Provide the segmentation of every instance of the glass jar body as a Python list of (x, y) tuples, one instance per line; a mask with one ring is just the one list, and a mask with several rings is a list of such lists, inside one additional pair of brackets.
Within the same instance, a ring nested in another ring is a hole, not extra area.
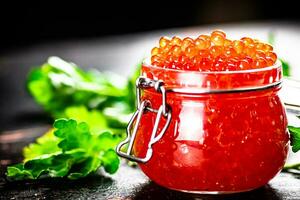
[[(139, 164), (143, 172), (152, 180), (160, 185), (172, 189), (191, 192), (206, 193), (228, 193), (252, 190), (264, 185), (281, 170), (287, 157), (289, 137), (287, 131), (287, 122), (285, 110), (278, 96), (278, 86), (264, 90), (247, 92), (215, 94), (192, 94), (168, 93), (167, 103), (172, 109), (172, 120), (163, 137), (153, 145), (153, 155), (148, 162)], [(156, 115), (152, 112), (145, 112), (141, 119), (133, 149), (135, 155), (143, 157), (146, 153)], [(151, 107), (158, 109), (161, 104), (161, 95), (152, 90), (148, 89), (143, 92), (142, 99), (151, 101)], [(158, 132), (164, 125), (164, 119), (159, 125)]]

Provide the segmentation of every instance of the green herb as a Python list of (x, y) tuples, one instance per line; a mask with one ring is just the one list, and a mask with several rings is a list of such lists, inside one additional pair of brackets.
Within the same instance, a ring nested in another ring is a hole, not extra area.
[(86, 122), (90, 127), (92, 131), (109, 130), (116, 134), (122, 134), (129, 120), (131, 115), (135, 108), (135, 80), (139, 74), (140, 65), (133, 75), (128, 79), (110, 72), (102, 73), (96, 70), (84, 71), (74, 64), (65, 61), (57, 57), (50, 57), (46, 63), (39, 67), (32, 70), (29, 74), (27, 80), (27, 87), (29, 92), (33, 97), (37, 103), (41, 105), (45, 111), (49, 113), (54, 119), (61, 118), (72, 118), (77, 120)]
[[(8, 167), (7, 172), (7, 176), (11, 179), (15, 180), (30, 179), (35, 179), (42, 176), (51, 177), (62, 177), (66, 176), (71, 179), (77, 179), (88, 175), (97, 171), (97, 169), (101, 166), (109, 173), (114, 173), (118, 169), (119, 163), (119, 159), (114, 150), (115, 145), (119, 142), (119, 138), (106, 131), (97, 133), (91, 131), (87, 123), (83, 122), (77, 123), (77, 121), (72, 119), (60, 119), (55, 121), (54, 126), (54, 130), (46, 134), (35, 143), (25, 148), (25, 161), (23, 163)], [(49, 141), (51, 145), (49, 147)]]
[(283, 169), (283, 171), (297, 170), (295, 171), (299, 172), (300, 170), (300, 163), (296, 163), (294, 164), (286, 164)]
[[(292, 149), (293, 152), (295, 153), (299, 151), (300, 149), (300, 127), (288, 126), (288, 128), (290, 135), (291, 138), (290, 138)], [(286, 164), (284, 167), (284, 169), (285, 171), (294, 170), (300, 171), (300, 163), (297, 163), (293, 164)], [(300, 116), (297, 117), (300, 118)]]
[(290, 132), (291, 140), (292, 151), (295, 153), (300, 150), (300, 127), (288, 126), (289, 132)]
[(282, 64), (283, 76), (290, 76), (290, 66), (288, 62), (282, 59), (278, 59), (280, 60)]
[(42, 136), (37, 139), (35, 143), (32, 143), (27, 146), (23, 149), (24, 161), (30, 160), (41, 156), (46, 154), (50, 154), (60, 152), (60, 148), (58, 146), (59, 141), (60, 143), (60, 139), (53, 134), (53, 129), (50, 129), (49, 131)]
[(67, 177), (71, 179), (75, 179), (86, 176), (95, 172), (101, 166), (109, 173), (114, 173), (118, 168), (119, 160), (114, 150), (117, 143), (124, 135), (125, 128), (135, 107), (135, 80), (139, 74), (140, 65), (132, 77), (128, 79), (112, 73), (101, 73), (95, 70), (91, 71), (84, 71), (74, 64), (65, 61), (57, 57), (50, 57), (47, 62), (40, 67), (33, 69), (29, 74), (27, 80), (27, 87), (29, 92), (40, 106), (54, 118), (63, 118), (55, 121), (54, 128), (50, 130), (37, 140), (23, 149), (24, 162), (7, 168), (7, 175), (11, 180), (34, 179), (42, 177)]
[(36, 101), (40, 105), (55, 118), (66, 117), (64, 112), (67, 107), (84, 106), (88, 109), (93, 109), (102, 110), (105, 108), (113, 106), (116, 103), (122, 103), (127, 112), (132, 112), (134, 105), (134, 100), (131, 88), (131, 81), (121, 76), (111, 73), (101, 73), (95, 70), (86, 72), (82, 70), (73, 63), (69, 63), (57, 57), (50, 57), (47, 62), (40, 67), (33, 70), (29, 73), (27, 80), (27, 88)]

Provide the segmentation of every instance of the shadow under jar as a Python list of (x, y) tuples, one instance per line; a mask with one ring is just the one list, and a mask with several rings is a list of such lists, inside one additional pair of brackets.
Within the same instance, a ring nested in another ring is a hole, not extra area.
[[(138, 109), (131, 121), (128, 128), (128, 138), (116, 148), (119, 155), (138, 162), (141, 169), (150, 179), (160, 185), (171, 189), (196, 193), (211, 193), (211, 194), (240, 192), (254, 189), (264, 185), (281, 170), (287, 157), (289, 136), (287, 130), (287, 122), (285, 110), (278, 94), (281, 87), (281, 81), (282, 75), (281, 64), (279, 60), (274, 66), (252, 70), (201, 72), (176, 70), (161, 68), (144, 63), (141, 72), (142, 76), (137, 80), (138, 96)], [(128, 143), (127, 152), (121, 151), (121, 147)]]

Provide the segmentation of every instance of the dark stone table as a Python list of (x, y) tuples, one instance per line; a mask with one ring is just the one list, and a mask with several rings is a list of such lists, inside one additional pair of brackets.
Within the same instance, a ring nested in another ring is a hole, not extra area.
[[(160, 35), (196, 35), (200, 32), (206, 32), (216, 27), (189, 28), (169, 30), (88, 40), (42, 43), (5, 52), (0, 55), (0, 172), (0, 199), (128, 199), (209, 199), (300, 199), (300, 174), (281, 173), (274, 178), (268, 185), (253, 191), (239, 194), (214, 196), (210, 195), (192, 195), (169, 190), (161, 187), (152, 182), (137, 168), (132, 168), (123, 163), (117, 173), (111, 176), (99, 171), (98, 175), (75, 181), (63, 179), (46, 179), (34, 181), (6, 182), (4, 173), (7, 165), (22, 160), (21, 151), (23, 147), (47, 130), (51, 121), (33, 101), (24, 88), (25, 79), (30, 67), (44, 62), (48, 56), (55, 55), (74, 62), (86, 68), (96, 67), (101, 70), (110, 70), (128, 75), (136, 63), (142, 59), (154, 44)], [(288, 45), (292, 52), (299, 47), (299, 26), (294, 24), (261, 23), (257, 24), (228, 25), (220, 27), (231, 34), (241, 34), (250, 33), (264, 39), (270, 30), (275, 31), (281, 37), (285, 34), (289, 34), (291, 41), (294, 37), (294, 43)], [(288, 54), (286, 59), (293, 63), (299, 63), (297, 55)]]
[(220, 195), (216, 196), (212, 195), (193, 195), (169, 190), (161, 187), (150, 181), (137, 169), (122, 165), (119, 171), (113, 176), (102, 175), (90, 177), (75, 181), (71, 181), (63, 179), (52, 179), (27, 182), (10, 183), (0, 186), (0, 191), (1, 199), (54, 199), (56, 200), (77, 199), (136, 199), (145, 200), (150, 199), (161, 200), (187, 199), (204, 200), (225, 199), (236, 200), (234, 199), (255, 200), (261, 199), (264, 200), (299, 199), (299, 193), (300, 175), (293, 175), (285, 173), (280, 174), (266, 186), (253, 191), (244, 193), (227, 195)]
[(33, 181), (26, 181), (8, 182), (4, 175), (7, 164), (22, 160), (20, 153), (23, 146), (32, 141), (39, 135), (48, 129), (48, 126), (35, 126), (37, 127), (13, 131), (5, 132), (0, 135), (0, 199), (57, 199), (55, 200), (75, 199), (140, 199), (144, 200), (149, 199), (153, 199), (157, 200), (162, 199), (195, 199), (199, 200), (222, 199), (239, 199), (252, 200), (262, 199), (267, 200), (296, 199), (300, 199), (300, 174), (281, 173), (274, 178), (268, 185), (253, 191), (239, 194), (225, 195), (194, 195), (173, 191), (163, 188), (152, 182), (136, 167), (130, 167), (123, 161), (120, 168), (117, 173), (113, 175), (109, 175), (101, 170), (95, 175), (80, 180), (72, 181), (65, 179), (45, 179)]

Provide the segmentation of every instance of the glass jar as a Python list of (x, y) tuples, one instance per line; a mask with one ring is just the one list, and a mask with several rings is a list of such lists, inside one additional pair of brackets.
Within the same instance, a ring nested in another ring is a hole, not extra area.
[[(230, 193), (248, 191), (263, 186), (281, 170), (287, 157), (289, 136), (287, 130), (287, 122), (286, 113), (278, 94), (281, 87), (282, 71), (281, 65), (279, 61), (273, 66), (257, 69), (234, 71), (197, 72), (161, 68), (144, 63), (141, 72), (142, 76), (137, 80), (137, 88), (138, 108), (130, 122), (127, 131), (128, 135), (127, 139), (119, 144), (117, 151), (119, 155), (137, 162), (144, 173), (152, 180), (160, 185), (171, 189), (196, 193)], [(129, 143), (126, 152), (120, 150), (127, 143)]]

